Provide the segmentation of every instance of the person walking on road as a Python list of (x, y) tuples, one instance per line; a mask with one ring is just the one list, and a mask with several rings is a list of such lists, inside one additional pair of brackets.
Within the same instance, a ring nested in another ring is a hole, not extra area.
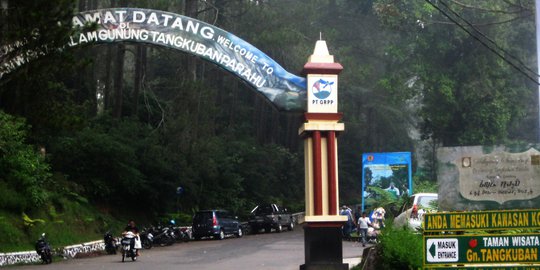
[(369, 226), (371, 225), (371, 221), (370, 220), (367, 216), (365, 212), (363, 212), (361, 217), (359, 218), (357, 223), (358, 225), (358, 230), (360, 234), (361, 238), (362, 246), (365, 247), (367, 234)]

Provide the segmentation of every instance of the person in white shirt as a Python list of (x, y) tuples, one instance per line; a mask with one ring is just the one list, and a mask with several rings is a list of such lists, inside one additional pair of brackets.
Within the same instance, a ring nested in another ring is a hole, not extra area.
[(396, 199), (400, 196), (400, 192), (398, 188), (396, 188), (393, 182), (391, 182), (389, 187), (385, 189), (387, 191), (392, 194), (392, 196)]
[(371, 224), (371, 222), (369, 218), (367, 217), (365, 212), (363, 212), (361, 217), (359, 218), (357, 223), (358, 225), (358, 230), (361, 236), (361, 238), (362, 246), (365, 247), (366, 242), (366, 238), (368, 229)]

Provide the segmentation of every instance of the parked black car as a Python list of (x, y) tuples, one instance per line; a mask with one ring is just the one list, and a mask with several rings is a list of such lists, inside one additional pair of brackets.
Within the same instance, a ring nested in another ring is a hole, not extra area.
[(288, 212), (286, 208), (279, 206), (275, 204), (261, 204), (254, 208), (251, 212), (251, 216), (249, 222), (249, 224), (253, 233), (257, 233), (263, 228), (265, 232), (269, 232), (273, 229), (275, 229), (277, 233), (282, 231), (285, 226), (289, 231), (293, 230), (295, 222), (292, 214)]
[(203, 237), (213, 237), (220, 240), (224, 239), (226, 235), (234, 235), (237, 237), (243, 237), (243, 229), (237, 217), (224, 210), (206, 210), (204, 211), (199, 211), (194, 215), (192, 225), (192, 237), (197, 240)]

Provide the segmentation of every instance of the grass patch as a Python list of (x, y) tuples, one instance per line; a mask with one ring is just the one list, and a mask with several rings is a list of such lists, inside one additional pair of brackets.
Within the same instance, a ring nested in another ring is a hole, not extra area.
[(24, 231), (24, 226), (18, 226), (16, 221), (20, 218), (15, 217), (3, 212), (0, 212), (0, 235), (3, 235), (0, 239), (0, 252), (13, 251), (23, 250), (25, 248), (33, 248), (33, 245), (29, 246), (22, 243), (27, 239), (26, 235)]
[(5, 211), (0, 211), (0, 248), (0, 252), (9, 252), (33, 250), (35, 243), (42, 233), (46, 233), (47, 238), (53, 248), (57, 248), (101, 239), (104, 233), (108, 230), (119, 234), (125, 225), (125, 221), (120, 221), (109, 215), (100, 212), (83, 201), (79, 200), (56, 199), (54, 204), (51, 202), (41, 209), (35, 209), (31, 212), (22, 214), (17, 214)]

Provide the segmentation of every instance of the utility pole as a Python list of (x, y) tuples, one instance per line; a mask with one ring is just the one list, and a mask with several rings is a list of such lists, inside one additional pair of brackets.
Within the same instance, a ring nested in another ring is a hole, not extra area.
[[(535, 11), (536, 33), (536, 37), (537, 57), (537, 73), (540, 74), (540, 0), (536, 0), (535, 3)], [(540, 84), (538, 84), (538, 133), (537, 142), (540, 143)], [(540, 83), (540, 77), (537, 77), (537, 78)]]

